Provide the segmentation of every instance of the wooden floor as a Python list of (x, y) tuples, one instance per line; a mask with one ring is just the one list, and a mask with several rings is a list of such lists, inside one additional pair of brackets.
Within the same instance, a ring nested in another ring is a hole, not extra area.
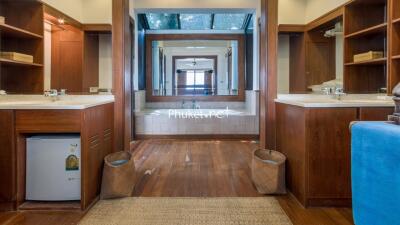
[[(135, 161), (138, 174), (134, 196), (158, 196), (167, 197), (171, 196), (188, 197), (225, 197), (230, 196), (253, 197), (261, 197), (254, 188), (251, 182), (250, 167), (252, 151), (258, 147), (256, 143), (245, 141), (217, 141), (161, 140), (146, 140), (135, 151)], [(351, 209), (346, 208), (318, 208), (304, 209), (291, 194), (284, 196), (277, 196), (279, 203), (292, 221), (294, 225), (353, 225)], [(16, 224), (27, 225), (46, 224), (72, 225), (77, 223), (84, 214), (73, 212), (48, 212), (44, 211), (38, 212), (26, 211), (24, 212), (0, 213), (0, 224)]]

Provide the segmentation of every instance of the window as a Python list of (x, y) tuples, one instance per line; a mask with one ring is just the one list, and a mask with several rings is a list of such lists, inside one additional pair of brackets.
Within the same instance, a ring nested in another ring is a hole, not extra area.
[(148, 13), (144, 14), (139, 14), (139, 20), (145, 29), (156, 30), (245, 30), (250, 23), (248, 22), (252, 16), (251, 14), (241, 13), (192, 13), (175, 14), (167, 13)]
[(212, 28), (211, 19), (212, 15), (210, 14), (180, 14), (180, 17), (181, 29), (186, 30), (205, 30), (210, 29)]

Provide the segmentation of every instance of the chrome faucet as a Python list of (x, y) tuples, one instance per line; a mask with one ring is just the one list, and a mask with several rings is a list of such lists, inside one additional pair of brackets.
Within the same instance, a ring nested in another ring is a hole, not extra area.
[(66, 89), (61, 89), (59, 93), (57, 90), (58, 89), (51, 89), (49, 90), (45, 90), (44, 92), (44, 96), (46, 97), (50, 97), (52, 101), (55, 101), (59, 99), (59, 96), (63, 96), (66, 95)]
[(185, 107), (185, 100), (182, 100), (181, 105), (181, 109), (184, 109)]
[(344, 92), (343, 88), (336, 88), (334, 94), (335, 98), (338, 100), (342, 100), (342, 97), (348, 94), (344, 93)]
[(334, 88), (332, 87), (325, 87), (321, 88), (322, 92), (326, 95), (332, 95), (334, 91)]
[(200, 109), (200, 106), (195, 102), (197, 101), (193, 99), (192, 102), (192, 109)]

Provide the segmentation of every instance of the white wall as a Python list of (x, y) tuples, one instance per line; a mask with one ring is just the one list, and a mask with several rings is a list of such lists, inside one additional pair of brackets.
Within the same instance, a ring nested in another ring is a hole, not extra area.
[(279, 0), (278, 5), (279, 10), (278, 11), (278, 24), (305, 24), (310, 22), (330, 11), (349, 1), (350, 0)]
[(289, 35), (279, 35), (278, 44), (278, 78), (277, 76), (278, 86), (277, 84), (278, 93), (282, 94), (286, 94), (289, 93), (289, 41)]
[(82, 0), (41, 0), (45, 3), (57, 9), (67, 15), (78, 21), (82, 22), (83, 16)]
[(112, 36), (109, 34), (103, 34), (99, 35), (99, 87), (101, 88), (105, 88), (112, 89)]
[(278, 23), (281, 24), (304, 24), (306, 15), (305, 17), (306, 10), (307, 0), (279, 0), (278, 3)]
[(350, 0), (307, 0), (307, 3), (305, 17), (305, 22), (307, 23), (312, 21), (334, 9), (340, 6), (349, 1)]
[(67, 15), (82, 23), (112, 23), (112, 0), (42, 0), (47, 4), (57, 9)]
[(82, 20), (83, 23), (105, 23), (112, 24), (112, 0), (81, 0), (83, 9), (82, 12), (83, 13)]

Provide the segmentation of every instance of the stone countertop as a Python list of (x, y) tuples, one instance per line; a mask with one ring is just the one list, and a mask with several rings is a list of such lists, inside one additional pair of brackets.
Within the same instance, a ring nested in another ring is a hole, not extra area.
[(115, 100), (113, 95), (71, 95), (59, 96), (57, 101), (50, 97), (45, 97), (42, 95), (0, 95), (0, 109), (19, 109), (23, 110), (30, 109), (62, 109), (66, 110), (75, 109), (84, 109), (96, 106), (114, 102)]
[(275, 98), (275, 102), (280, 103), (298, 106), (308, 108), (320, 108), (355, 107), (394, 107), (395, 105), (392, 96), (388, 96), (373, 94), (350, 94), (342, 97), (342, 99), (340, 100), (335, 99), (334, 96), (323, 95), (309, 94), (280, 94), (276, 100)]

